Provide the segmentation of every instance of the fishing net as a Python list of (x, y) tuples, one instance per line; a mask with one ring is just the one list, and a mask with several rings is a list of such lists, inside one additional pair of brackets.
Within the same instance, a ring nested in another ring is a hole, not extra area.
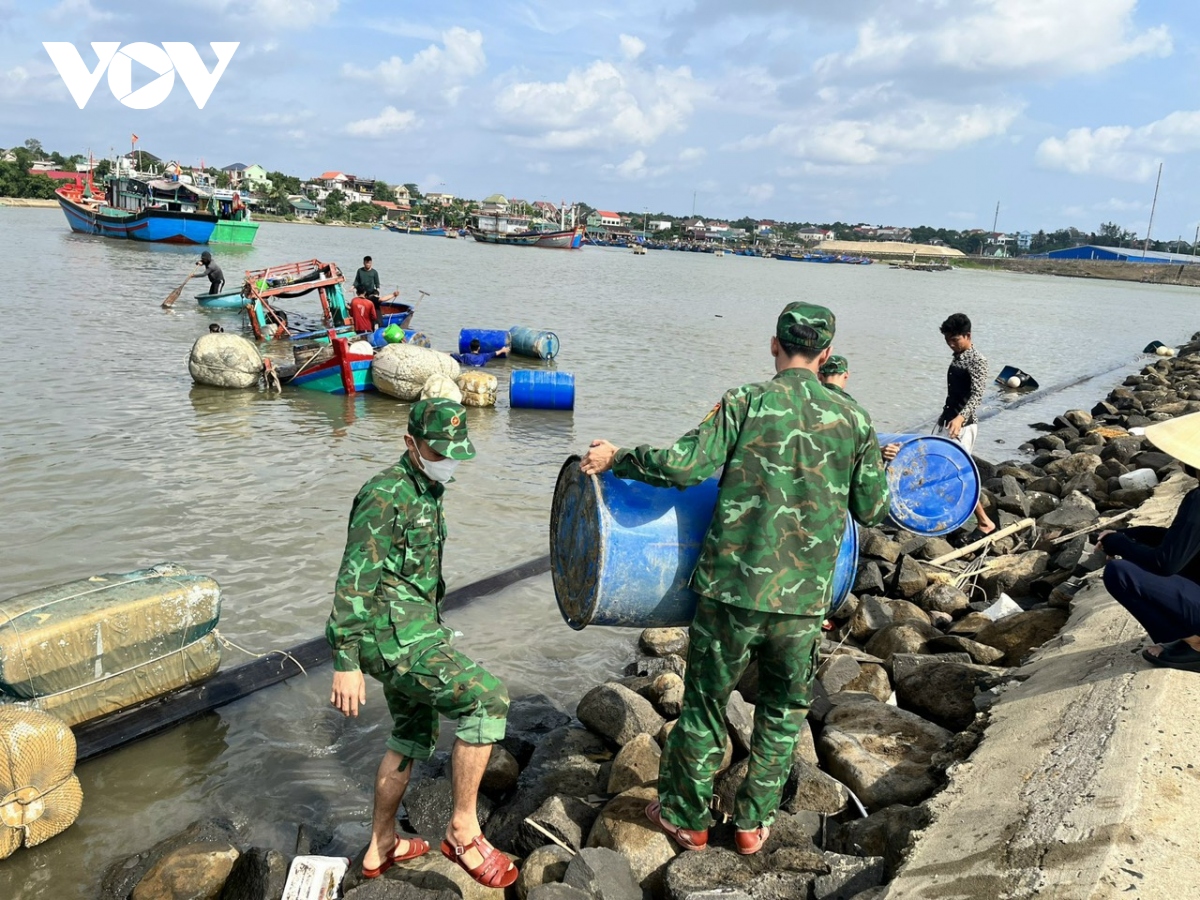
[(0, 707), (0, 858), (6, 858), (23, 844), (31, 848), (62, 832), (77, 819), (82, 805), (82, 791), (78, 779), (73, 773), (76, 757), (76, 744), (73, 734), (64, 722), (44, 712), (12, 707)]

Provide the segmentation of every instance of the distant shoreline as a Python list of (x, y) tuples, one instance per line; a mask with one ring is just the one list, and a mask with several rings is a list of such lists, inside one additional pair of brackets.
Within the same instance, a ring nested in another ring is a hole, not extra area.
[(9, 207), (52, 208), (58, 208), (58, 200), (48, 199), (18, 198), (6, 197), (0, 197), (0, 206)]
[(957, 268), (1013, 272), (1019, 274), (1036, 274), (1063, 277), (1126, 281), (1162, 285), (1200, 287), (1200, 265), (1188, 263), (1133, 263), (1112, 261), (969, 257), (953, 261)]

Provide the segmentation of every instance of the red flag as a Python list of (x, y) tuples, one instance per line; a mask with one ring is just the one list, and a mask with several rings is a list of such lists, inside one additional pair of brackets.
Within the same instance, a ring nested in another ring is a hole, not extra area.
[(139, 137), (135, 134), (131, 134), (131, 142), (132, 144), (136, 144), (139, 139)]

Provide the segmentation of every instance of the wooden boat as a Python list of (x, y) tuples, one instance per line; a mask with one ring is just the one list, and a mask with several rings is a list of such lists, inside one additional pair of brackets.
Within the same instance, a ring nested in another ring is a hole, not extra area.
[(376, 390), (370, 375), (373, 353), (355, 353), (350, 348), (351, 342), (358, 339), (358, 335), (341, 336), (333, 328), (327, 331), (327, 354), (320, 346), (303, 347), (299, 345), (294, 350), (297, 365), (279, 371), (281, 383), (304, 389), (342, 395)]
[(320, 301), (323, 321), (326, 326), (340, 326), (349, 319), (349, 310), (341, 287), (345, 279), (337, 264), (312, 259), (246, 271), (242, 292), (252, 331), (258, 340), (290, 338), (293, 333), (288, 324), (288, 316), (275, 309), (274, 302), (280, 298), (295, 298), (316, 291)]
[(75, 182), (64, 185), (56, 191), (57, 198), (72, 230), (79, 233), (151, 242), (189, 244), (227, 243), (248, 244), (253, 242), (259, 224), (249, 220), (249, 212), (237, 193), (209, 188), (172, 179), (130, 175), (112, 176), (106, 179), (102, 198), (98, 196), (89, 173), (76, 176)]
[[(95, 197), (89, 184), (85, 186), (80, 178), (73, 184), (67, 184), (56, 191), (57, 199), (72, 231), (79, 233), (114, 238), (163, 243), (190, 244), (208, 244), (217, 223), (217, 216), (210, 214), (156, 206), (145, 202), (133, 209), (119, 208), (108, 199), (102, 200)], [(118, 179), (123, 184), (127, 179)]]

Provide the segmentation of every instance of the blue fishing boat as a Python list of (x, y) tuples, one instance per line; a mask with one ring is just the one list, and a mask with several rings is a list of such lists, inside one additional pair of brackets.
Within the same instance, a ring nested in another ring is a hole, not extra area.
[(145, 203), (133, 209), (122, 208), (113, 204), (108, 198), (101, 200), (93, 196), (89, 187), (84, 187), (81, 179), (56, 190), (57, 199), (72, 231), (79, 233), (148, 242), (186, 244), (208, 244), (219, 219), (213, 214), (155, 205)]
[(345, 337), (340, 337), (331, 329), (328, 336), (333, 349), (333, 356), (306, 368), (302, 364), (285, 383), (299, 388), (341, 395), (352, 394), (376, 390), (370, 375), (373, 353), (355, 353), (350, 348), (350, 341)]

